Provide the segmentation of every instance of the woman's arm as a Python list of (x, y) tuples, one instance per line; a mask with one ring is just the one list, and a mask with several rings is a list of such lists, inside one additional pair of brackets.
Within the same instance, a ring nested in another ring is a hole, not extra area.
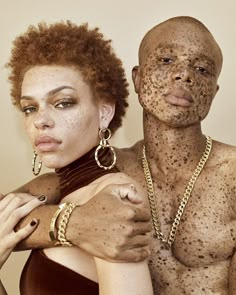
[[(118, 295), (122, 294), (137, 295), (153, 295), (153, 291), (151, 279), (149, 270), (147, 260), (141, 262), (131, 263), (114, 263), (103, 260), (95, 257), (95, 261), (96, 265), (99, 284), (99, 295)], [(124, 187), (120, 186), (118, 194), (122, 197), (127, 196), (131, 199), (138, 195), (143, 198), (142, 206), (147, 206), (146, 198), (145, 193), (139, 184), (132, 179), (123, 174), (119, 174), (107, 180), (114, 182), (119, 183), (130, 183), (130, 186), (125, 185)], [(146, 236), (151, 234), (149, 232), (143, 235)]]
[[(32, 219), (27, 225), (17, 232), (14, 230), (16, 225), (22, 217), (28, 214), (35, 208), (45, 203), (45, 199), (39, 199), (31, 196), (27, 194), (23, 194), (15, 198), (14, 194), (10, 194), (4, 197), (1, 193), (0, 196), (0, 270), (18, 242), (24, 239), (36, 229), (38, 222), (36, 219)], [(6, 291), (0, 279), (0, 295), (7, 295)]]
[(146, 260), (141, 262), (133, 263), (112, 263), (102, 260), (98, 258), (95, 258), (99, 283), (99, 295), (119, 295), (123, 294), (136, 295), (153, 295), (153, 291), (151, 279), (149, 270), (148, 265)]

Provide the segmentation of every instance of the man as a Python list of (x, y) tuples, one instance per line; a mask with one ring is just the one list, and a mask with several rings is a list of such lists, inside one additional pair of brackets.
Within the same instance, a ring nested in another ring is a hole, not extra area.
[[(235, 211), (236, 148), (224, 144), (206, 139), (201, 130), (201, 122), (207, 115), (214, 97), (218, 89), (217, 80), (221, 70), (222, 62), (222, 55), (219, 47), (210, 32), (197, 20), (187, 17), (178, 17), (169, 20), (155, 27), (148, 32), (142, 41), (139, 51), (139, 67), (135, 67), (133, 71), (133, 79), (136, 91), (144, 111), (144, 142), (137, 143), (132, 149), (120, 153), (118, 160), (122, 155), (126, 160), (123, 170), (144, 184), (144, 174), (149, 181), (148, 190), (152, 214), (156, 229), (155, 233), (160, 239), (154, 238), (152, 242), (152, 255), (150, 259), (150, 266), (154, 282), (155, 291), (165, 295), (180, 294), (236, 294), (235, 251), (236, 240), (235, 221), (236, 216)], [(142, 157), (146, 166), (143, 172), (142, 168)], [(143, 153), (144, 143), (147, 163)], [(149, 183), (152, 178), (153, 185)]]
[[(236, 294), (236, 266), (235, 261), (236, 233), (235, 229), (236, 211), (235, 203), (236, 191), (235, 185), (236, 173), (236, 148), (212, 140), (201, 133), (201, 122), (207, 115), (218, 88), (217, 82), (222, 66), (222, 56), (220, 48), (207, 28), (197, 20), (189, 17), (177, 17), (168, 20), (151, 29), (142, 40), (139, 51), (139, 66), (133, 68), (133, 79), (135, 88), (144, 111), (144, 140), (137, 143), (131, 148), (118, 151), (118, 167), (147, 187), (154, 230), (151, 245), (150, 266), (155, 294), (167, 295), (178, 294)], [(72, 224), (84, 216), (75, 213), (71, 221), (70, 234), (73, 242)], [(128, 256), (120, 258), (118, 253), (120, 249), (116, 248), (116, 258), (125, 260)]]

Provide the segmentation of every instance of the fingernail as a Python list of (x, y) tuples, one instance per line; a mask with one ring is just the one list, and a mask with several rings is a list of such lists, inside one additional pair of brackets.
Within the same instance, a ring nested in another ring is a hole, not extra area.
[(31, 226), (35, 226), (37, 223), (37, 219), (36, 221), (35, 219), (31, 221), (30, 224)]
[(45, 201), (46, 199), (47, 198), (43, 195), (40, 195), (38, 198), (39, 201)]

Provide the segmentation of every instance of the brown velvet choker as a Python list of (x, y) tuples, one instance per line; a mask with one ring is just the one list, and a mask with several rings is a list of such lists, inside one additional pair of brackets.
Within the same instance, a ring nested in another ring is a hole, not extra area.
[[(61, 195), (61, 199), (72, 192), (82, 187), (87, 185), (96, 179), (106, 174), (111, 173), (115, 173), (119, 172), (115, 165), (110, 171), (99, 167), (96, 162), (94, 156), (96, 147), (91, 149), (91, 150), (81, 157), (63, 168), (57, 169), (55, 171), (59, 178), (60, 187)], [(105, 166), (109, 166), (112, 161), (110, 150), (107, 147), (106, 149), (99, 151), (99, 159), (101, 163)]]

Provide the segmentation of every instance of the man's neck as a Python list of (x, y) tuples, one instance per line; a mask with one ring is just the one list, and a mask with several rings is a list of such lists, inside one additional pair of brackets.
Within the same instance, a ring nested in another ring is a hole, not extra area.
[(186, 127), (172, 127), (157, 120), (152, 116), (145, 117), (144, 128), (144, 140), (146, 149), (146, 153), (154, 178), (156, 173), (163, 172), (164, 174), (173, 173), (181, 173), (194, 170), (202, 155), (205, 148), (206, 140), (202, 133), (200, 124), (198, 124)]

